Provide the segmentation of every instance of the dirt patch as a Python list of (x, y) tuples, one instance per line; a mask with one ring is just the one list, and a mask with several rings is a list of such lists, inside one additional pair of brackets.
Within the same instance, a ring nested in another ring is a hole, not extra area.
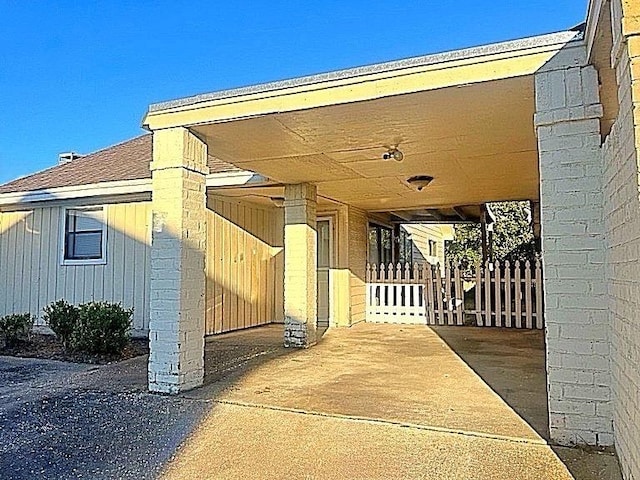
[(53, 335), (33, 334), (29, 341), (21, 341), (17, 345), (10, 347), (0, 348), (0, 355), (30, 358), (35, 358), (64, 361), (77, 363), (96, 364), (101, 365), (120, 361), (135, 357), (149, 353), (148, 339), (131, 339), (130, 343), (127, 345), (121, 355), (95, 354), (90, 354), (85, 352), (73, 351), (65, 351), (60, 343)]

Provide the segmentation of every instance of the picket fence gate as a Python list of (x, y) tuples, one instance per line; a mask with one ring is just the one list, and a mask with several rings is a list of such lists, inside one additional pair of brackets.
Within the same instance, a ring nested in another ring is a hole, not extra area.
[(532, 263), (528, 261), (522, 263), (498, 262), (475, 265), (473, 276), (464, 276), (457, 265), (445, 266), (425, 264), (367, 265), (366, 274), (366, 321), (372, 322), (438, 325), (473, 325), (483, 327), (497, 327), (539, 329), (543, 328), (542, 264), (539, 258)]

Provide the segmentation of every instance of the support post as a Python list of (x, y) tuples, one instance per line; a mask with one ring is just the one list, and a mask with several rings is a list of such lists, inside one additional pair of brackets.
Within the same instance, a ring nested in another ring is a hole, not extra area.
[(563, 445), (582, 444), (607, 446), (613, 444), (611, 373), (610, 358), (610, 329), (605, 268), (605, 248), (603, 210), (603, 164), (601, 148), (600, 121), (603, 111), (599, 98), (598, 76), (594, 66), (587, 65), (584, 47), (576, 44), (557, 54), (557, 59), (535, 75), (536, 103), (535, 119), (538, 142), (540, 177), (540, 199), (542, 235), (548, 394), (551, 439)]
[(153, 214), (151, 260), (150, 339), (150, 354), (148, 368), (149, 390), (156, 392), (175, 394), (202, 385), (204, 373), (205, 263), (206, 237), (206, 203), (205, 176), (208, 171), (206, 145), (183, 127), (154, 131), (153, 137), (152, 188), (152, 210)]
[(317, 340), (317, 243), (316, 220), (316, 186), (309, 184), (285, 185), (285, 238), (284, 299), (285, 319), (284, 343), (285, 347), (300, 347), (304, 348), (314, 345)]

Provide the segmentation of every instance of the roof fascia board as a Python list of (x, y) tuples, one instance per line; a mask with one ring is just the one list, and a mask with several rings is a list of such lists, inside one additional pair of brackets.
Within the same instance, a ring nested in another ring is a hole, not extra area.
[(90, 184), (29, 191), (23, 191), (0, 194), (0, 205), (9, 205), (72, 199), (123, 195), (147, 192), (151, 192), (151, 179), (141, 179), (139, 180), (130, 180), (110, 182), (105, 182)]
[[(13, 192), (0, 194), (0, 206), (19, 205), (78, 199), (85, 198), (126, 196), (139, 194), (152, 193), (152, 179), (140, 179), (111, 182), (105, 182), (83, 185), (28, 191)], [(265, 183), (267, 178), (248, 171), (236, 171), (210, 174), (205, 178), (207, 187), (214, 187), (236, 186)]]
[[(579, 32), (568, 31), (531, 38), (409, 59), (308, 77), (213, 93), (151, 105), (144, 121), (145, 126), (151, 130), (233, 120), (271, 113), (311, 108), (333, 104), (359, 101), (392, 95), (531, 74), (558, 51), (570, 42), (583, 39)], [(344, 95), (334, 95), (342, 88)], [(328, 89), (333, 89), (332, 95), (325, 94)], [(253, 104), (253, 108), (247, 108), (246, 104)]]
[(602, 10), (606, 0), (590, 0), (589, 2), (585, 32), (585, 39), (587, 59), (590, 59), (597, 31), (598, 25)]
[(268, 178), (250, 171), (242, 170), (244, 171), (229, 172), (215, 173), (207, 175), (206, 180), (206, 184), (207, 188), (250, 185), (268, 183)]

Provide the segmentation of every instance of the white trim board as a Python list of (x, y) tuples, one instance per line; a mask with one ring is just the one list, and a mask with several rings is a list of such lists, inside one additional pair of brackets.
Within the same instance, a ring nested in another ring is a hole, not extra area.
[[(152, 179), (145, 179), (105, 182), (90, 184), (29, 191), (22, 191), (0, 194), (0, 206), (17, 205), (75, 199), (99, 197), (109, 197), (152, 192)], [(214, 173), (206, 176), (206, 187), (216, 187), (237, 186), (259, 184), (266, 182), (267, 178), (249, 171), (235, 171), (231, 172)]]

